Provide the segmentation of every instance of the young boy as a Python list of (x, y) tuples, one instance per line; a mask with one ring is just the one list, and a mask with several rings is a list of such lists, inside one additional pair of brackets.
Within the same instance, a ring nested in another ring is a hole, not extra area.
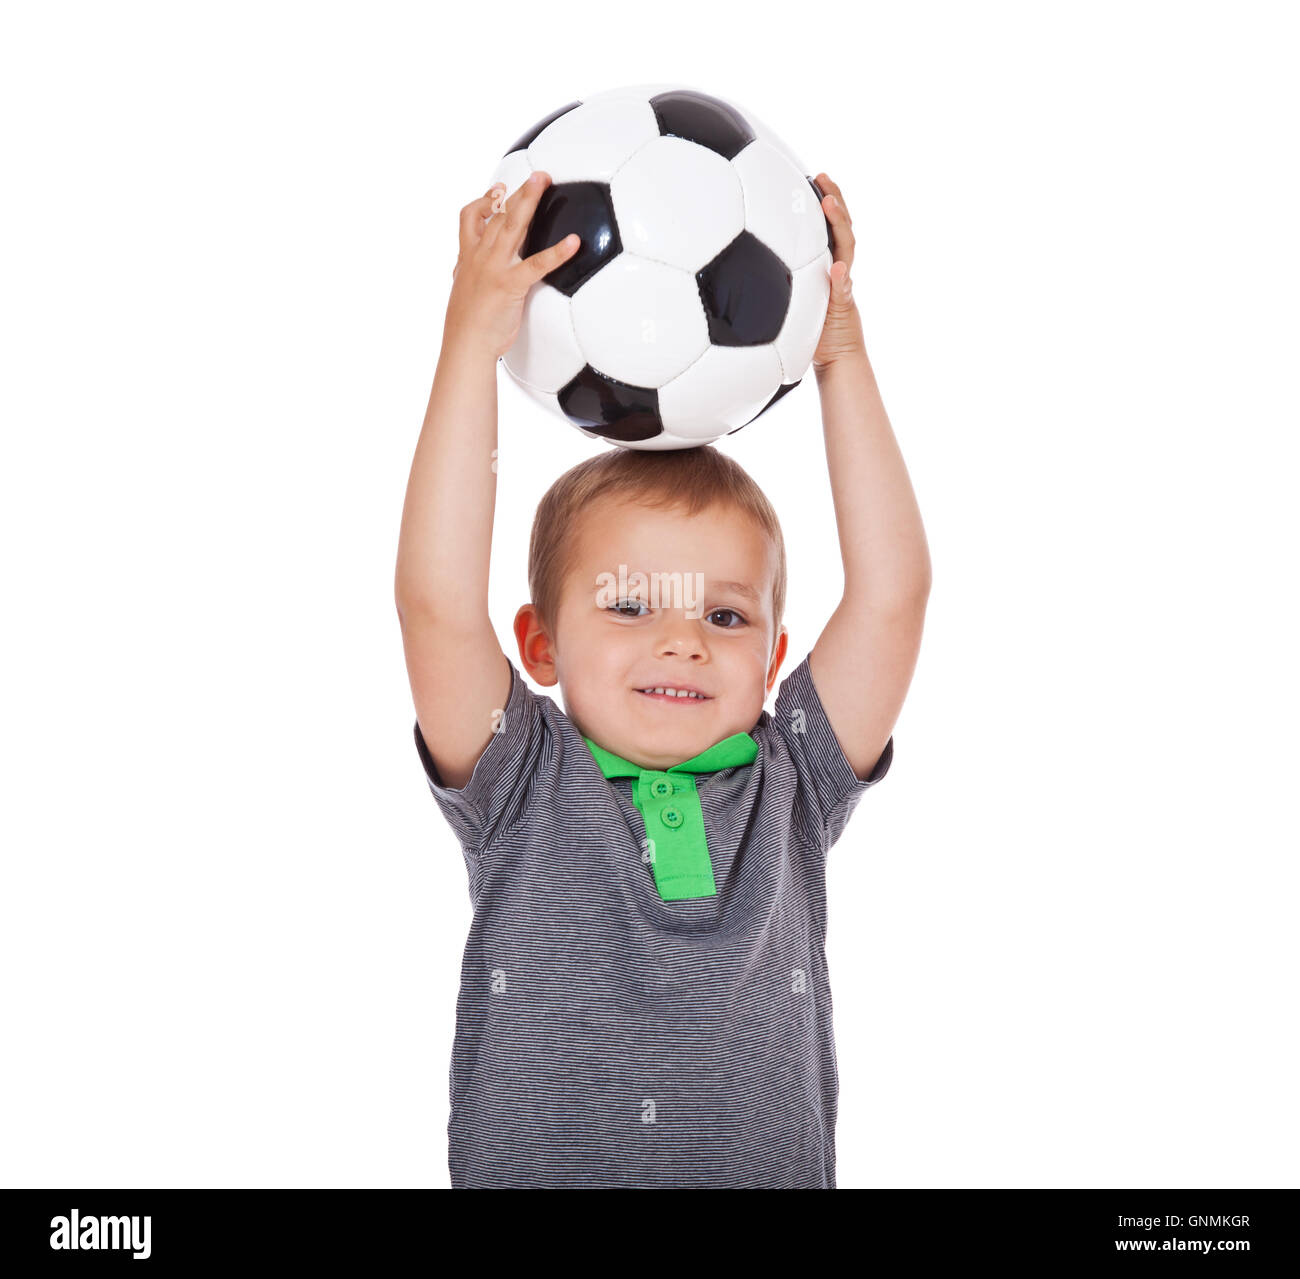
[(464, 955), (451, 1069), (450, 1166), (453, 1187), (834, 1188), (837, 1083), (827, 966), (824, 860), (864, 792), (889, 770), (894, 726), (915, 668), (931, 576), (918, 507), (867, 358), (848, 274), (855, 242), (838, 187), (820, 174), (834, 239), (830, 306), (814, 359), (845, 579), (842, 598), (812, 650), (781, 682), (772, 716), (763, 709), (786, 655), (784, 542), (768, 500), (738, 464), (712, 447), (660, 452), (612, 448), (562, 475), (538, 506), (529, 556), (530, 601), (513, 624), (522, 666), (542, 686), (560, 685), (565, 710), (532, 691), (499, 645), (488, 616), (488, 569), (495, 500), (496, 362), (517, 336), (527, 290), (578, 248), (572, 237), (521, 261), (517, 252), (549, 177), (524, 184), (503, 207), (497, 189), (464, 207), (442, 350), (405, 497), (395, 591), (416, 715), (415, 742), (432, 794), (462, 843), (475, 913)]

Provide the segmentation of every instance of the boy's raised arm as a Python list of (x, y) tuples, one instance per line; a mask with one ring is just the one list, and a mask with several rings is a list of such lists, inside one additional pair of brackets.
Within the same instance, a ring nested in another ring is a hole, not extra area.
[(488, 583), (496, 485), (497, 411), (496, 362), (517, 336), (528, 289), (578, 248), (574, 236), (521, 261), (517, 252), (548, 178), (524, 184), (501, 209), (499, 187), (465, 206), (460, 215), (460, 250), (447, 309), (442, 348), (407, 487), (395, 573), (395, 599), (418, 724), (439, 774), (447, 787), (463, 788), (492, 736), (495, 710), (504, 710), (510, 689), (510, 669), (488, 615)]
[(846, 757), (859, 777), (866, 778), (884, 751), (902, 707), (917, 661), (931, 582), (930, 557), (919, 508), (868, 359), (848, 271), (852, 263), (854, 240), (840, 189), (823, 172), (817, 183), (829, 193), (823, 203), (835, 237), (831, 300), (813, 365), (821, 399), (825, 443), (845, 577), (843, 597), (808, 658), (813, 682)]

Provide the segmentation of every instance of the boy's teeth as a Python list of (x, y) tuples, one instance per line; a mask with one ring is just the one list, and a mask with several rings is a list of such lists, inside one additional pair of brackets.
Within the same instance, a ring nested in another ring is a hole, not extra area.
[(660, 687), (661, 688), (650, 688), (641, 691), (652, 694), (662, 694), (671, 696), (684, 697), (699, 699), (701, 695), (682, 690), (669, 689)]

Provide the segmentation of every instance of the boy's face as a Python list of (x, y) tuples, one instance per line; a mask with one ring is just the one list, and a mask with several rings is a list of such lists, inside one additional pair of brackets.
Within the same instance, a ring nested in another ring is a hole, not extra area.
[[(754, 728), (786, 652), (786, 631), (775, 637), (771, 598), (777, 557), (761, 528), (740, 510), (715, 506), (690, 517), (680, 511), (598, 501), (583, 517), (570, 571), (561, 594), (553, 639), (545, 633), (530, 603), (519, 610), (514, 626), (525, 668), (542, 686), (560, 684), (565, 711), (581, 732), (602, 747), (645, 768), (663, 769), (692, 757), (730, 735)], [(704, 700), (650, 696), (638, 690), (664, 686), (691, 686), (707, 695)]]

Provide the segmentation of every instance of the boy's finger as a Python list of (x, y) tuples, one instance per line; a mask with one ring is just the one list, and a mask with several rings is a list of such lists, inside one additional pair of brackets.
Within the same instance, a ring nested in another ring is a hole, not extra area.
[(463, 240), (467, 238), (471, 240), (482, 230), (485, 220), (491, 216), (497, 203), (504, 193), (504, 184), (495, 184), (484, 195), (464, 206), (460, 215), (460, 232)]
[(839, 196), (829, 192), (826, 198), (827, 211), (833, 225), (837, 222), (841, 222), (847, 226), (851, 226), (851, 219)]
[(549, 174), (539, 170), (533, 173), (506, 201), (502, 210), (504, 217), (494, 218), (487, 227), (498, 239), (505, 236), (513, 253), (528, 227), (542, 194), (550, 184)]
[(577, 234), (571, 233), (555, 244), (537, 252), (521, 262), (520, 266), (524, 269), (529, 286), (540, 280), (573, 255), (580, 245), (580, 238)]
[(845, 218), (851, 225), (851, 218), (848, 213), (840, 187), (829, 178), (824, 172), (816, 177), (817, 186), (826, 194), (834, 197), (838, 210), (843, 212)]
[(846, 267), (851, 266), (854, 255), (856, 240), (852, 230), (852, 220), (845, 207), (837, 185), (832, 182), (825, 174), (819, 174), (817, 178), (818, 185), (826, 192), (824, 198), (824, 211), (831, 224), (835, 261), (845, 260)]
[(834, 261), (844, 260), (850, 267), (853, 260), (856, 242), (849, 220), (845, 217), (832, 219), (832, 228), (834, 244)]
[(836, 293), (841, 300), (847, 303), (852, 299), (852, 281), (850, 276), (847, 262), (845, 262), (845, 269), (838, 279), (834, 281)]

